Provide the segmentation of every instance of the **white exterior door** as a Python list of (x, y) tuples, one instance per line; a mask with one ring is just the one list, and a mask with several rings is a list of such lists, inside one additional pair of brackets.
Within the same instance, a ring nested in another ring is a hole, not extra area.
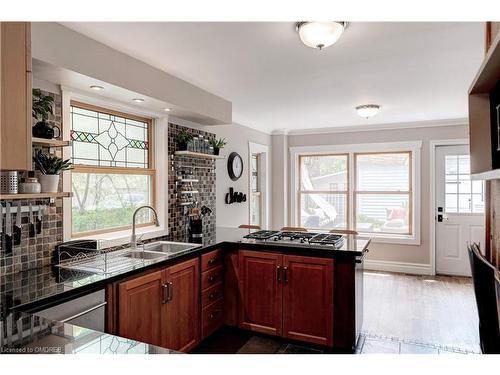
[(484, 218), (484, 181), (470, 181), (470, 162), (468, 146), (464, 145), (456, 146), (441, 146), (436, 148), (436, 166), (435, 170), (436, 192), (436, 210), (435, 214), (436, 222), (436, 273), (441, 274), (470, 276), (471, 274), (467, 250), (467, 243), (477, 242), (484, 248), (485, 235)]

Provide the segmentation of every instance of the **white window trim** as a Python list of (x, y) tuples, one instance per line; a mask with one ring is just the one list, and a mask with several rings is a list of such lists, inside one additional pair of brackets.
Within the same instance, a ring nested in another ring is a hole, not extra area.
[[(253, 154), (261, 154), (260, 165), (260, 181), (261, 183), (260, 188), (262, 204), (261, 206), (262, 210), (261, 215), (261, 229), (268, 229), (270, 224), (269, 206), (270, 186), (270, 175), (269, 170), (270, 160), (269, 146), (252, 142), (248, 142), (248, 147), (249, 151), (248, 155), (248, 166), (251, 165), (251, 159)], [(248, 170), (249, 175), (248, 184), (249, 198), (251, 195), (251, 168), (249, 166)], [(250, 222), (250, 201), (248, 207), (248, 222)]]
[[(156, 172), (156, 199), (158, 218), (160, 223), (159, 227), (153, 225), (144, 227), (137, 227), (137, 235), (144, 239), (149, 239), (168, 235), (168, 169), (168, 161), (165, 155), (168, 155), (168, 115), (160, 117), (153, 117), (154, 141), (154, 156), (153, 161)], [(62, 131), (63, 139), (69, 139), (70, 135), (70, 104), (71, 100), (79, 100), (102, 106), (106, 108), (119, 110), (138, 115), (144, 115), (144, 113), (137, 113), (133, 108), (120, 105), (114, 105), (108, 100), (100, 102), (98, 98), (83, 96), (61, 86), (62, 95), (62, 99), (63, 127)], [(131, 229), (119, 231), (111, 231), (107, 233), (88, 235), (90, 236), (79, 237), (76, 239), (100, 239), (113, 240), (114, 244), (119, 245), (128, 243), (130, 241)], [(63, 241), (71, 241), (71, 214), (72, 204), (71, 199), (63, 199)], [(71, 191), (71, 171), (63, 172), (63, 191)], [(71, 158), (71, 150), (67, 147), (63, 149), (63, 158)]]
[[(353, 153), (378, 152), (387, 152), (412, 151), (412, 203), (413, 207), (412, 214), (412, 220), (414, 227), (411, 235), (364, 233), (359, 234), (372, 237), (374, 242), (381, 243), (403, 244), (410, 245), (421, 245), (421, 224), (420, 220), (421, 214), (421, 155), (422, 141), (413, 141), (411, 142), (400, 142), (372, 143), (337, 145), (305, 146), (293, 147), (289, 147), (291, 167), (291, 186), (290, 205), (291, 211), (290, 225), (294, 226), (298, 226), (297, 217), (297, 195), (299, 180), (298, 171), (300, 155), (307, 155), (335, 153), (348, 153), (351, 162)], [(349, 196), (354, 197), (354, 174), (349, 172)], [(354, 228), (354, 219), (353, 204), (349, 204), (349, 227)]]

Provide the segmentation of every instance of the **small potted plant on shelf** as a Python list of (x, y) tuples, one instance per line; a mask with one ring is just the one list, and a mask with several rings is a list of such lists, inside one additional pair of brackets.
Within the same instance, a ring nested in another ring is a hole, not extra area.
[(40, 172), (39, 180), (41, 185), (41, 193), (50, 193), (58, 191), (59, 175), (63, 171), (72, 169), (72, 164), (69, 159), (65, 160), (61, 158), (47, 154), (40, 150), (32, 157), (36, 167)]
[(54, 98), (52, 96), (43, 94), (40, 89), (33, 89), (32, 94), (32, 116), (37, 122), (32, 129), (32, 133), (34, 137), (44, 138), (47, 139), (52, 139), (59, 136), (60, 132), (59, 128), (55, 126), (51, 126), (46, 122), (48, 119), (50, 114), (54, 114), (53, 113)]
[(188, 143), (193, 139), (193, 135), (185, 128), (181, 128), (179, 132), (177, 133), (176, 138), (177, 144), (180, 151), (186, 151), (188, 147)]
[(220, 138), (218, 139), (214, 138), (210, 140), (210, 144), (212, 145), (214, 155), (219, 155), (220, 151), (220, 149), (224, 148), (224, 147), (227, 143), (226, 139), (224, 138)]

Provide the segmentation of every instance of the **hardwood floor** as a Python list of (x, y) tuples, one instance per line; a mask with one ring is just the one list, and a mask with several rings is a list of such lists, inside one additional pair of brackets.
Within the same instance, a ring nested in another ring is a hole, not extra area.
[(366, 271), (364, 275), (364, 308), (363, 331), (366, 336), (375, 339), (404, 341), (437, 347), (446, 350), (464, 352), (480, 352), (478, 330), (478, 320), (474, 294), (471, 278), (443, 276), (419, 276), (380, 272)]

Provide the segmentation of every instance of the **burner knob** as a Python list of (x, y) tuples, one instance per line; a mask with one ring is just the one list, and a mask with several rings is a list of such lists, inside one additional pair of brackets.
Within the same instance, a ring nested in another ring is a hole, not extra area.
[(305, 243), (305, 242), (304, 238), (301, 238), (300, 241), (300, 243)]
[(274, 237), (274, 241), (278, 241), (279, 239), (279, 237)]

